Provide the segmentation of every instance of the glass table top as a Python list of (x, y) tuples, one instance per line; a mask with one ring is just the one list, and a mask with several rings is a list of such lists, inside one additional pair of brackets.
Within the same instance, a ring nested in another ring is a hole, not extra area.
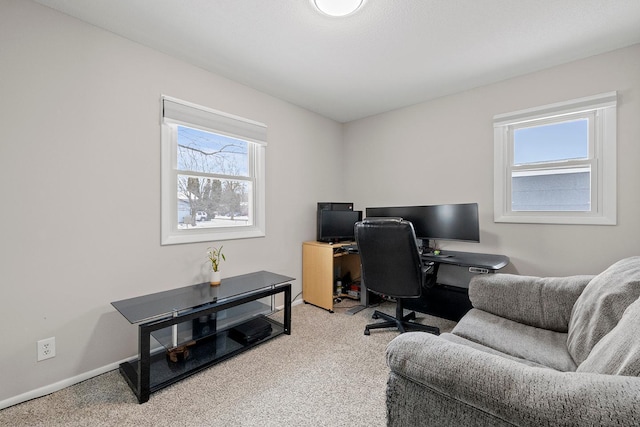
[(175, 311), (181, 311), (209, 304), (220, 302), (232, 297), (268, 288), (295, 280), (294, 278), (265, 271), (257, 272), (223, 279), (220, 285), (212, 286), (207, 282), (152, 294), (122, 300), (111, 303), (131, 324), (169, 316)]

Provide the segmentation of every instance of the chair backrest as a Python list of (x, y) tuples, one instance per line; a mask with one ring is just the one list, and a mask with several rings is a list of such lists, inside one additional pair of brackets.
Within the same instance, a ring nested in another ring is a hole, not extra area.
[(364, 285), (367, 289), (385, 295), (398, 298), (414, 298), (420, 296), (423, 279), (422, 264), (413, 226), (410, 222), (397, 218), (372, 218), (356, 223), (355, 228), (356, 241), (361, 260), (361, 272)]

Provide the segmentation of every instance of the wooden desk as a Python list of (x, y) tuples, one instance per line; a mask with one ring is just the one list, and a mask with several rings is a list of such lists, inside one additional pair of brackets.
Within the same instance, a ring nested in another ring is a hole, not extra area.
[[(468, 283), (474, 275), (494, 273), (509, 264), (509, 258), (503, 255), (450, 251), (443, 251), (442, 256), (426, 254), (422, 255), (423, 263), (434, 263), (429, 279), (432, 287), (425, 287), (420, 298), (405, 300), (405, 308), (457, 321), (472, 307), (468, 295)], [(339, 250), (342, 246), (353, 243), (331, 244), (314, 241), (303, 242), (303, 266), (302, 285), (304, 302), (314, 305), (333, 312), (334, 292), (335, 280), (349, 274), (353, 280), (361, 278), (360, 258), (357, 253), (345, 253)], [(361, 298), (360, 296), (361, 309), (369, 305), (369, 296), (366, 290), (366, 283), (360, 283)]]
[(360, 258), (358, 254), (351, 254), (340, 251), (341, 246), (354, 243), (350, 242), (331, 244), (314, 241), (303, 242), (303, 264), (302, 285), (304, 302), (320, 307), (333, 313), (334, 291), (334, 283), (337, 278), (342, 278), (349, 274), (353, 280), (359, 279), (361, 275), (360, 270)]

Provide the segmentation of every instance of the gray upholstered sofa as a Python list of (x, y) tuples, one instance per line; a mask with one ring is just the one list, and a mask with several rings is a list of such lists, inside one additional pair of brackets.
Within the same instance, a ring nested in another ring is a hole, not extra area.
[(618, 262), (597, 276), (576, 276), (564, 278), (539, 278), (504, 274), (484, 275), (473, 278), (468, 291), (473, 307), (450, 332), (438, 336), (417, 332), (399, 335), (387, 347), (387, 361), (391, 370), (387, 388), (388, 426), (640, 426), (640, 257), (632, 257)]

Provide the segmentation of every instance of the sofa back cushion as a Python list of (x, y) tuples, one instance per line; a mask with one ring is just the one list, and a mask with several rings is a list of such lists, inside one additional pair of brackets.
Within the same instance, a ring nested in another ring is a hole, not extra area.
[(640, 298), (627, 308), (618, 324), (596, 344), (584, 362), (578, 366), (577, 372), (597, 373), (611, 375), (640, 376), (640, 335), (637, 330), (640, 323)]
[(513, 321), (538, 328), (567, 333), (573, 307), (586, 286), (594, 276), (590, 275), (559, 277), (538, 277), (507, 274), (480, 274), (473, 277), (469, 285), (469, 297), (473, 307)]
[(625, 309), (640, 297), (640, 257), (631, 257), (617, 262), (591, 280), (577, 300), (572, 310), (568, 333), (568, 350), (578, 366), (585, 361), (596, 344), (606, 335), (615, 328), (622, 316)]

